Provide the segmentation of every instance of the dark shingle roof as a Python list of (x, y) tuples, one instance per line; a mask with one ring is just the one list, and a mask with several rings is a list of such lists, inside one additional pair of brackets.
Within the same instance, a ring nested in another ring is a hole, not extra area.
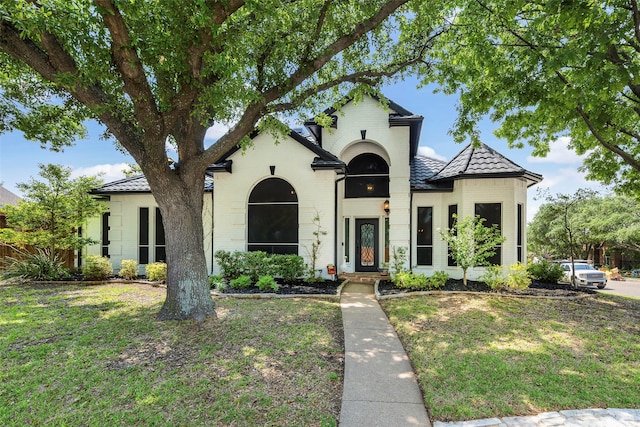
[[(135, 176), (108, 183), (92, 191), (93, 195), (94, 194), (132, 193), (150, 193), (151, 190), (146, 178), (142, 175)], [(205, 180), (204, 191), (213, 191), (213, 179), (210, 175), (206, 175)]]
[(481, 143), (479, 147), (474, 147), (471, 143), (465, 148), (429, 180), (433, 182), (444, 180), (449, 180), (465, 178), (502, 177), (519, 176), (523, 177), (529, 181), (529, 186), (537, 183), (542, 180), (542, 176), (528, 171), (505, 157), (485, 144)]
[(443, 168), (446, 162), (425, 156), (417, 155), (410, 162), (410, 180), (411, 188), (420, 190), (429, 189), (430, 187), (427, 183), (428, 180), (434, 176), (437, 172)]

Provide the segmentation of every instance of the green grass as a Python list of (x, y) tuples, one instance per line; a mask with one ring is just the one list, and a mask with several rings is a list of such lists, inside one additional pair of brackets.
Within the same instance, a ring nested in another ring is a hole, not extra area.
[(339, 305), (335, 302), (311, 300), (217, 300), (219, 319), (199, 325), (193, 322), (161, 322), (154, 319), (164, 298), (164, 290), (140, 285), (69, 286), (0, 285), (0, 426), (40, 425), (336, 425), (342, 389), (342, 326)]
[(640, 301), (621, 297), (603, 296), (573, 301), (507, 298), (494, 296), (449, 295), (417, 297), (383, 301), (383, 306), (397, 330), (413, 364), (424, 392), (426, 404), (432, 419), (444, 421), (530, 414), (556, 410), (598, 407), (638, 407), (640, 402)]

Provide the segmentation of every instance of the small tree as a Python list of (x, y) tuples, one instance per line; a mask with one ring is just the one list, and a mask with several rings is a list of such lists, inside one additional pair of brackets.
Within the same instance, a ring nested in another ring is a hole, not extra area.
[(586, 200), (596, 198), (597, 192), (587, 189), (579, 189), (573, 194), (559, 194), (552, 196), (547, 192), (545, 197), (550, 206), (549, 209), (553, 216), (560, 219), (562, 227), (561, 237), (569, 251), (571, 266), (571, 286), (577, 288), (575, 277), (575, 267), (574, 262), (577, 250), (576, 236), (579, 232), (581, 228), (581, 224), (576, 214), (581, 204)]
[(495, 254), (495, 247), (505, 241), (505, 240), (497, 226), (487, 227), (483, 225), (485, 219), (478, 216), (468, 216), (459, 222), (454, 214), (454, 223), (453, 227), (445, 232), (440, 231), (441, 238), (448, 243), (449, 248), (452, 257), (455, 261), (463, 270), (463, 284), (467, 285), (467, 270), (471, 267), (487, 265), (487, 260)]
[(327, 233), (322, 227), (320, 220), (320, 215), (317, 210), (312, 222), (315, 228), (316, 229), (312, 233), (314, 237), (311, 246), (306, 248), (309, 256), (310, 261), (309, 270), (309, 274), (308, 281), (314, 281), (317, 279), (316, 274), (316, 266), (320, 248), (322, 244), (321, 237), (326, 235)]
[(53, 261), (57, 250), (82, 248), (86, 244), (97, 243), (96, 241), (78, 235), (77, 231), (87, 219), (106, 210), (106, 206), (89, 194), (90, 190), (101, 185), (102, 181), (95, 177), (81, 177), (70, 179), (71, 169), (60, 165), (48, 164), (40, 164), (40, 177), (44, 179), (39, 181), (32, 178), (30, 182), (18, 184), (18, 188), (24, 192), (24, 197), (17, 206), (4, 206), (9, 228), (0, 230), (0, 239), (11, 244), (28, 244), (44, 250)]

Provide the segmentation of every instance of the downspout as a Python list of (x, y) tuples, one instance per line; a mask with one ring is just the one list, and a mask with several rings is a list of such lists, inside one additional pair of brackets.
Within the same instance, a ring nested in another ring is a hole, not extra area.
[[(338, 254), (338, 183), (346, 179), (346, 173), (342, 177), (335, 180), (334, 187), (334, 264), (336, 267), (336, 273), (338, 266), (342, 264), (338, 262), (337, 258)], [(347, 241), (346, 244), (350, 244)]]
[(411, 270), (412, 260), (413, 260), (412, 255), (412, 250), (413, 246), (412, 244), (413, 230), (412, 226), (413, 222), (413, 198), (414, 192), (410, 190), (410, 221), (409, 226), (410, 224), (409, 241), (409, 270)]

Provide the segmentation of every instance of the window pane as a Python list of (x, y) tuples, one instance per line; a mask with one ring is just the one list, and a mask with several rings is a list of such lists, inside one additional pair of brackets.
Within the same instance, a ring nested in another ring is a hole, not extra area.
[(345, 218), (345, 227), (344, 252), (346, 259), (348, 263), (350, 259), (350, 249), (349, 251), (350, 245), (350, 220), (349, 218)]
[(417, 230), (417, 245), (433, 245), (433, 226), (432, 219), (433, 207), (418, 207)]
[(298, 205), (249, 205), (248, 214), (248, 243), (298, 243)]
[(158, 262), (166, 262), (166, 251), (164, 246), (160, 247), (156, 247), (155, 252), (155, 261)]
[(367, 176), (347, 177), (345, 185), (345, 197), (348, 198), (373, 197), (389, 197), (389, 177), (382, 175), (377, 175), (373, 176)]
[(364, 153), (353, 158), (348, 166), (348, 175), (345, 184), (345, 197), (349, 198), (370, 197), (389, 197), (389, 167), (385, 160), (376, 154), (368, 153)]
[(475, 214), (486, 220), (484, 223), (485, 226), (490, 227), (493, 225), (497, 225), (500, 230), (501, 226), (501, 203), (480, 203), (475, 205)]
[(165, 246), (165, 232), (163, 224), (162, 216), (160, 212), (159, 208), (156, 208), (156, 212), (155, 235), (155, 241), (156, 245), (161, 246)]
[(281, 202), (297, 202), (297, 196), (295, 191), (291, 185), (285, 180), (278, 178), (270, 178), (258, 183), (252, 191), (249, 199), (249, 203)]
[[(449, 205), (448, 210), (448, 228), (451, 229), (454, 227), (454, 214), (457, 215), (457, 205)], [(457, 265), (455, 261), (452, 257), (450, 252), (448, 249), (448, 266), (455, 266)]]
[(365, 153), (357, 156), (349, 162), (348, 169), (348, 173), (351, 175), (358, 175), (385, 174), (389, 174), (389, 167), (384, 159), (377, 155), (372, 153)]
[(149, 248), (147, 247), (140, 247), (139, 249), (139, 253), (138, 260), (139, 264), (148, 264), (149, 260)]
[(139, 220), (139, 245), (149, 245), (149, 208), (139, 208), (140, 217)]
[[(501, 227), (501, 203), (480, 203), (475, 205), (475, 213), (486, 220), (483, 224), (488, 227), (495, 225), (500, 229)], [(495, 249), (495, 255), (488, 259), (487, 258), (487, 263), (493, 265), (501, 265), (501, 247), (499, 244)]]
[(417, 250), (417, 264), (420, 265), (431, 265), (433, 264), (432, 259), (433, 255), (433, 251), (432, 247), (418, 247)]

